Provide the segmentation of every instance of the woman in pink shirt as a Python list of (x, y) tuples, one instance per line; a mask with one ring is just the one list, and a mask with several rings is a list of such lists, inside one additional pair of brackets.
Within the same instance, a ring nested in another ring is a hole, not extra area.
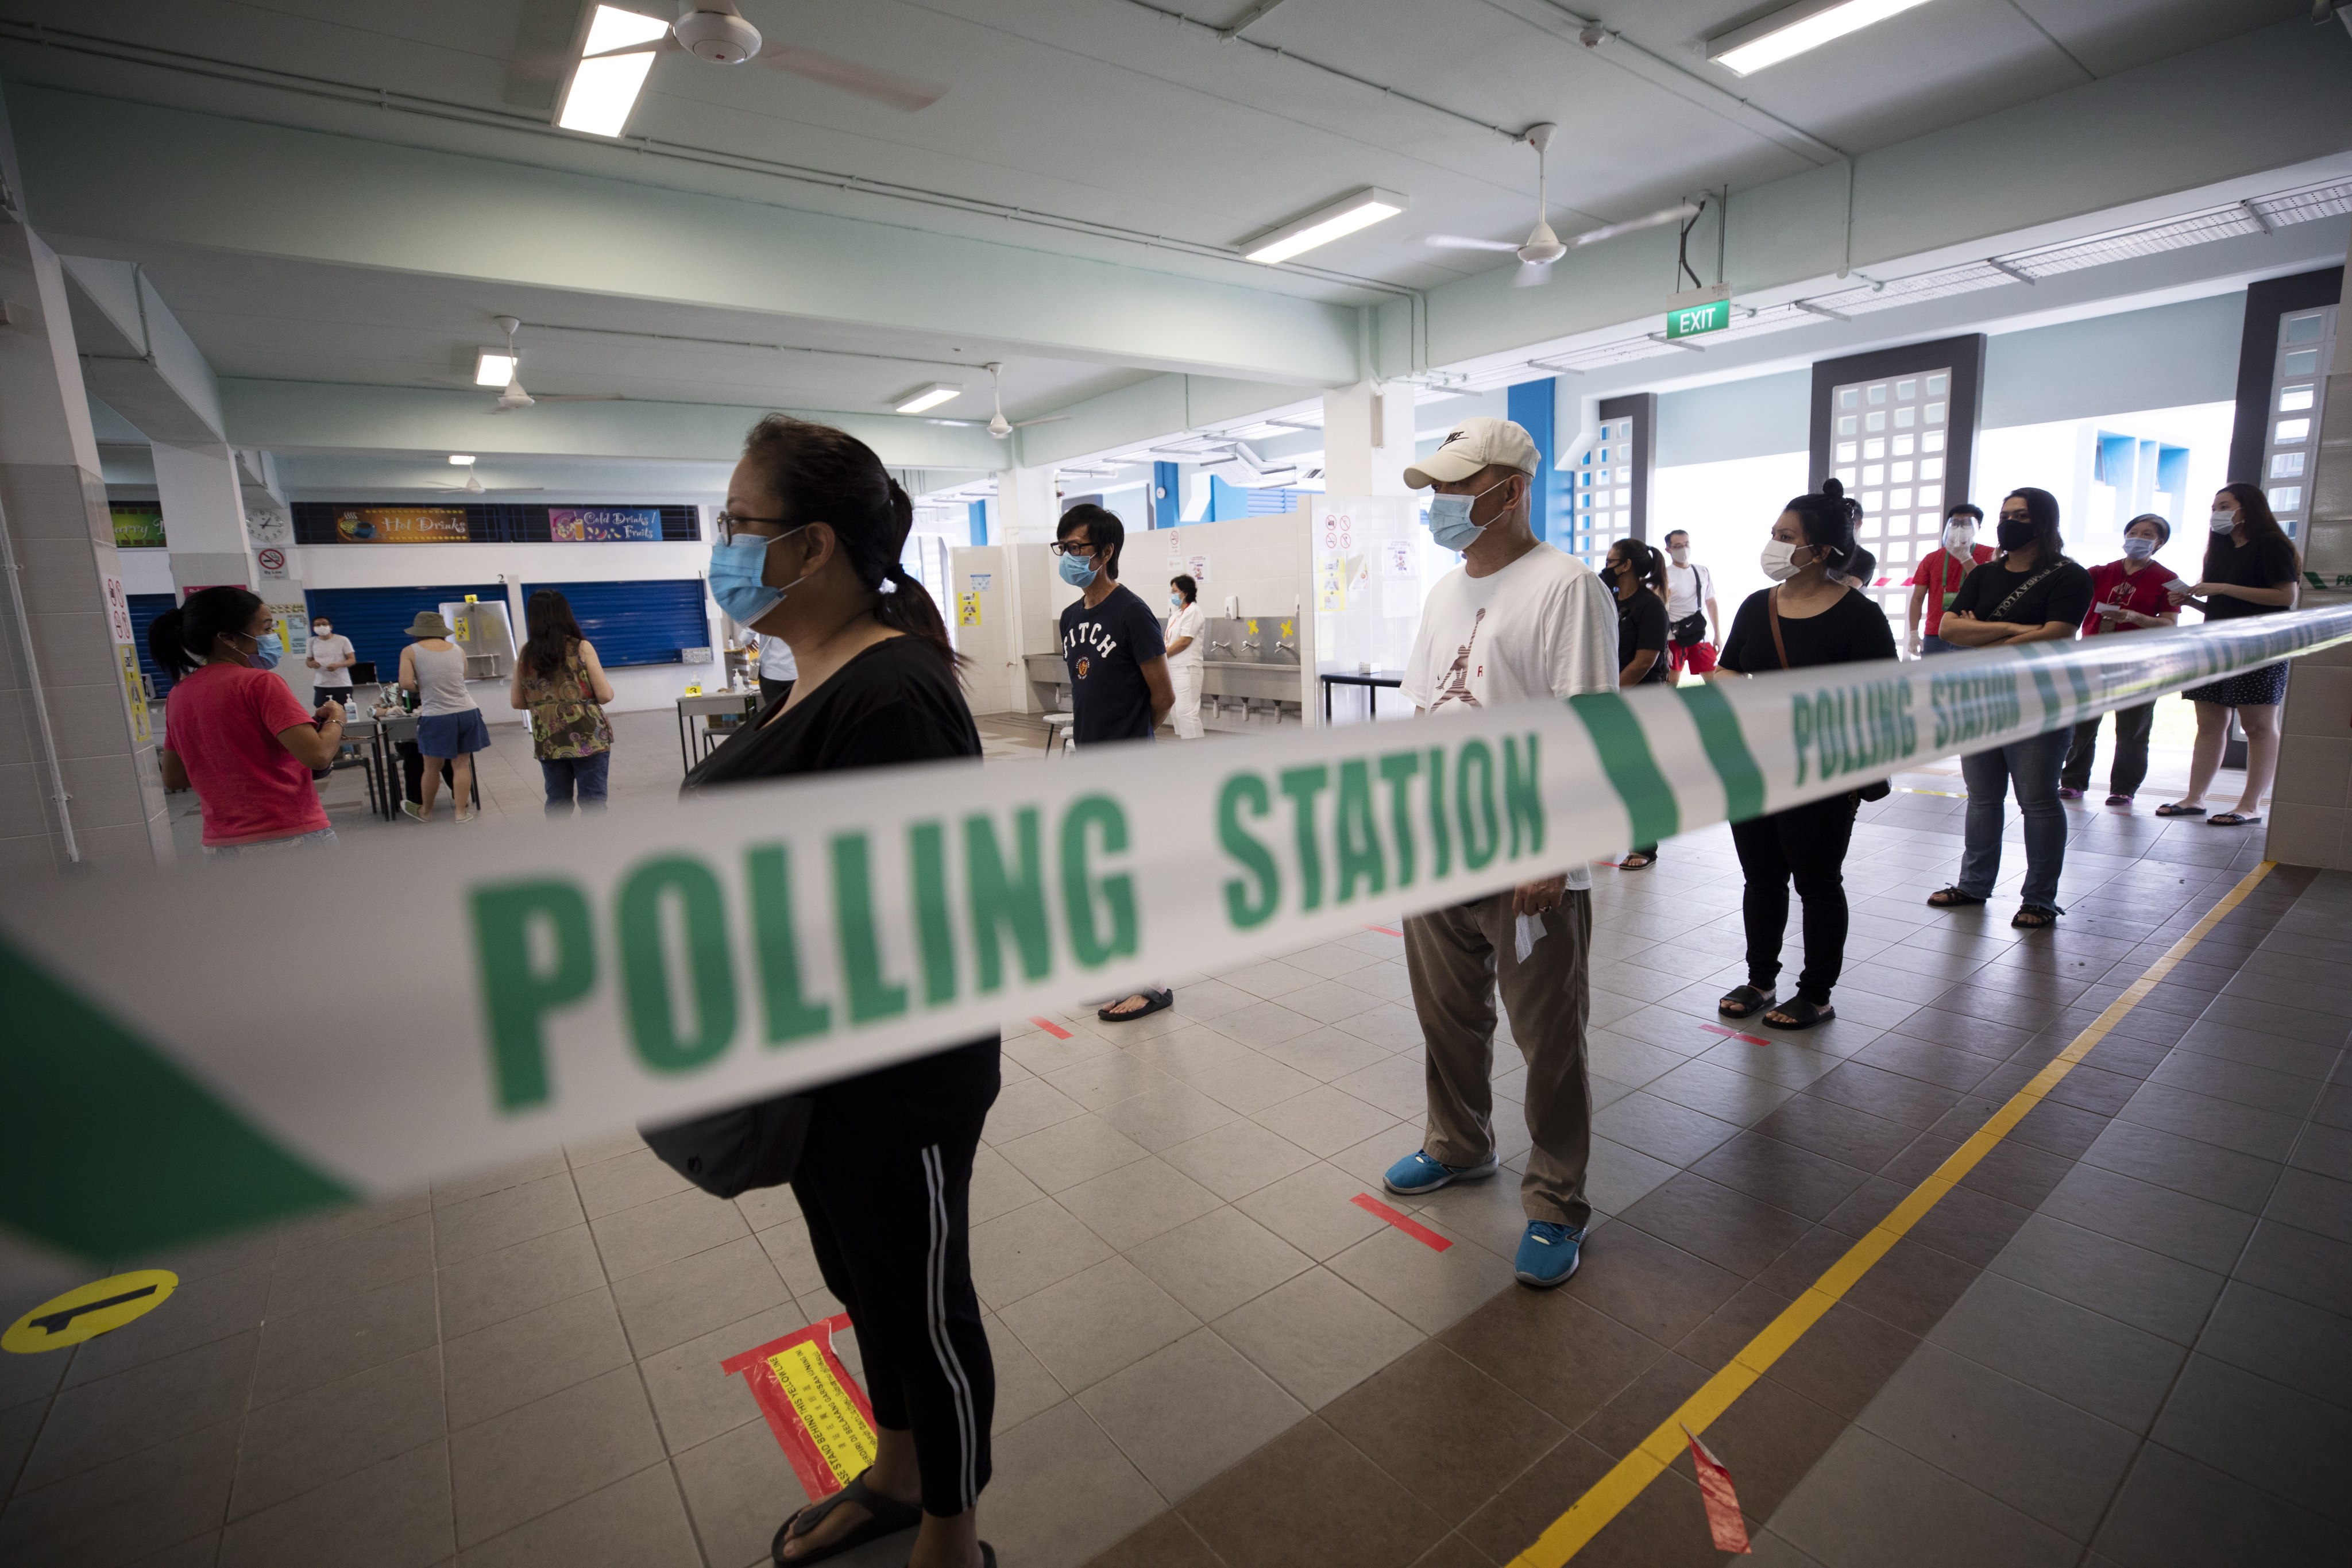
[(336, 838), (311, 780), (312, 770), (328, 766), (341, 744), (344, 712), (335, 701), (321, 702), (313, 715), (274, 672), (281, 644), (265, 602), (246, 588), (221, 586), (200, 590), (152, 622), (148, 634), (151, 657), (176, 680), (166, 701), (164, 738), (158, 757), (167, 790), (195, 789), (202, 814), (204, 852), (207, 857), (331, 844)]

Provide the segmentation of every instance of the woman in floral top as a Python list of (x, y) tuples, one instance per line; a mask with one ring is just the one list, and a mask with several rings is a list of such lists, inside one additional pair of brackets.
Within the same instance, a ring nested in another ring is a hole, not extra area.
[(602, 808), (606, 799), (612, 731), (602, 705), (615, 696), (592, 644), (583, 637), (565, 595), (551, 588), (534, 591), (527, 607), (528, 639), (518, 657), (509, 689), (512, 707), (530, 711), (534, 750), (542, 770), (548, 816), (569, 816), (574, 808)]

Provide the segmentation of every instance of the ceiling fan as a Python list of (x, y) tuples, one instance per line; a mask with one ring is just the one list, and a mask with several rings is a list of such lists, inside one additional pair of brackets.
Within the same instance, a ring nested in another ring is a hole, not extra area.
[(1589, 230), (1561, 240), (1547, 220), (1546, 153), (1558, 126), (1545, 122), (1529, 128), (1525, 139), (1538, 153), (1538, 208), (1537, 224), (1524, 242), (1516, 243), (1444, 234), (1425, 237), (1424, 244), (1438, 248), (1502, 252), (1517, 255), (1521, 262), (1511, 286), (1532, 287), (1548, 283), (1550, 267), (1571, 249), (1695, 216), (1698, 209), (1685, 203), (1637, 218)]
[[(706, 64), (730, 66), (751, 62), (824, 83), (908, 112), (921, 110), (946, 94), (947, 88), (871, 68), (824, 53), (763, 38), (759, 29), (745, 19), (730, 0), (684, 0), (677, 19), (652, 43), (656, 53), (685, 53)], [(642, 35), (598, 50), (587, 58), (643, 48), (647, 41)]]
[(1054, 415), (1016, 422), (1008, 420), (1003, 412), (1001, 399), (1001, 363), (990, 363), (984, 367), (991, 373), (993, 412), (987, 427), (991, 435), (1000, 440), (1006, 440), (1015, 429), (1069, 419), (1069, 415)]
[(499, 316), (493, 321), (505, 333), (510, 370), (509, 383), (497, 398), (490, 413), (502, 414), (530, 407), (540, 402), (622, 401), (622, 395), (614, 393), (585, 395), (530, 395), (524, 390), (519, 376), (520, 356), (515, 345), (515, 336), (520, 325), (519, 319), (509, 316)]

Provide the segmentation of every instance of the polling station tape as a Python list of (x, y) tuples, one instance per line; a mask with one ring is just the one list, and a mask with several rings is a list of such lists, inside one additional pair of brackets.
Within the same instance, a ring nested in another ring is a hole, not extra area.
[(1571, 699), (1194, 745), (1099, 748), (1042, 765), (933, 764), (722, 790), (669, 807), (474, 833), (388, 834), (324, 856), (17, 884), (0, 901), (0, 1224), (37, 1247), (82, 1257), (123, 1258), (335, 1201), (399, 1192), (596, 1135), (840, 1078), (1170, 974), (1233, 965), (1545, 876), (1626, 847), (1840, 793), (1929, 760), (2023, 738), (2220, 676), (2352, 639), (2352, 606), (2201, 626)]

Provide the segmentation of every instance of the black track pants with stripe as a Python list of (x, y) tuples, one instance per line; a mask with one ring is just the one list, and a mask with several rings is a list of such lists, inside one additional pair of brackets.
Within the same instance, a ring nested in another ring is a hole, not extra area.
[(954, 1516), (972, 1507), (990, 1479), (993, 1370), (970, 1270), (968, 1202), (972, 1163), (997, 1082), (996, 1040), (967, 1047), (819, 1092), (806, 1148), (792, 1183), (824, 1283), (851, 1316), (876, 1421), (884, 1429), (911, 1431), (921, 1473), (922, 1506), (933, 1515)]

